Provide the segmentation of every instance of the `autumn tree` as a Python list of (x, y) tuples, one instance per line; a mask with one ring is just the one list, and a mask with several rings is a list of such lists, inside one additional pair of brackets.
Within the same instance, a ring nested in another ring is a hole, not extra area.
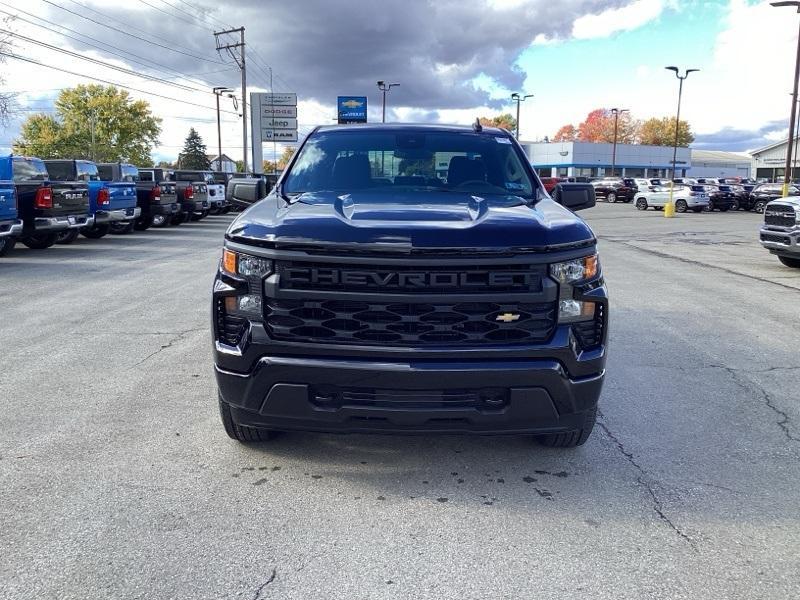
[(515, 131), (517, 123), (515, 118), (509, 113), (505, 113), (491, 118), (485, 117), (481, 117), (479, 120), (482, 126), (496, 127), (508, 130), (509, 131)]
[(559, 129), (553, 137), (553, 142), (569, 142), (576, 141), (577, 135), (577, 131), (575, 127), (571, 124), (566, 124)]
[(122, 161), (142, 165), (152, 164), (150, 156), (153, 148), (158, 141), (161, 120), (153, 115), (146, 101), (132, 99), (127, 91), (115, 87), (92, 84), (62, 90), (55, 102), (56, 115), (52, 116), (41, 113), (32, 115), (22, 124), (19, 138), (13, 142), (14, 152), (28, 153), (43, 158), (84, 158), (104, 162)]
[[(666, 117), (658, 118), (654, 117), (643, 122), (640, 129), (639, 136), (639, 142), (646, 145), (665, 146), (672, 146), (675, 141), (675, 127), (676, 121), (675, 117)], [(682, 119), (679, 124), (678, 133), (678, 146), (687, 147), (694, 141), (694, 136), (691, 131), (689, 123)]]
[(183, 149), (179, 157), (179, 164), (182, 169), (195, 170), (206, 170), (210, 168), (210, 162), (208, 158), (206, 146), (197, 131), (192, 126), (185, 140)]
[(296, 148), (292, 146), (286, 146), (277, 161), (277, 168), (280, 170), (285, 169), (288, 164), (291, 160), (296, 150)]

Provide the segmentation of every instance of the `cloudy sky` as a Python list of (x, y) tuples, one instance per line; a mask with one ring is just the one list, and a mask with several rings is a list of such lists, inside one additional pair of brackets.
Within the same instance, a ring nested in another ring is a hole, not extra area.
[[(212, 152), (217, 146), (213, 86), (229, 86), (241, 95), (239, 70), (229, 57), (216, 51), (213, 30), (246, 26), (249, 91), (269, 91), (284, 92), (298, 93), (301, 134), (317, 124), (334, 123), (336, 95), (368, 95), (371, 120), (380, 120), (380, 95), (374, 82), (379, 79), (402, 84), (389, 93), (389, 120), (470, 123), (475, 117), (514, 110), (508, 98), (513, 91), (535, 95), (522, 105), (521, 136), (524, 140), (542, 139), (566, 123), (577, 123), (596, 107), (628, 107), (637, 118), (674, 114), (678, 82), (664, 65), (702, 69), (685, 83), (683, 113), (697, 135), (696, 148), (744, 151), (765, 145), (786, 136), (799, 16), (789, 10), (745, 0), (389, 0), (354, 2), (335, 0), (294, 0), (285, 2), (181, 0), (0, 0), (0, 17), (16, 16), (0, 28), (13, 32), (11, 57), (0, 69), (4, 90), (16, 91), (19, 116), (0, 132), (0, 152), (8, 150), (23, 118), (35, 111), (51, 111), (59, 89), (96, 78), (130, 87), (132, 96), (146, 99), (163, 122), (163, 133), (153, 158), (175, 159), (190, 126), (196, 126)], [(230, 100), (223, 100), (223, 152), (241, 159), (241, 122)], [(47, 47), (42, 43), (128, 70), (124, 72)]]

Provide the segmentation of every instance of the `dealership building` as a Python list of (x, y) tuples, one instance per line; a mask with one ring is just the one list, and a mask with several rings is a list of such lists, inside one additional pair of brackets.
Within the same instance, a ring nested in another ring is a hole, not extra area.
[[(599, 177), (610, 175), (614, 156), (614, 144), (606, 143), (574, 142), (521, 142), (533, 166), (541, 176), (574, 176)], [(753, 159), (747, 154), (677, 148), (676, 177), (751, 177)], [(673, 147), (630, 144), (617, 144), (614, 163), (616, 174), (629, 177), (670, 177)]]
[[(785, 168), (786, 156), (788, 145), (788, 139), (756, 150), (750, 154), (752, 154), (754, 177), (759, 178), (765, 178), (775, 181), (779, 177), (783, 177)], [(796, 148), (792, 157), (792, 163), (796, 178), (797, 169), (800, 168), (800, 162)]]

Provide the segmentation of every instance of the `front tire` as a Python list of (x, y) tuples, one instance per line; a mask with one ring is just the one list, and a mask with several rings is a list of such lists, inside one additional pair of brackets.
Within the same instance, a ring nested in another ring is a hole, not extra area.
[(94, 225), (89, 228), (85, 228), (81, 229), (81, 234), (90, 239), (99, 239), (105, 236), (109, 233), (110, 227), (108, 224), (103, 224), (99, 225)]
[(219, 396), (218, 399), (220, 415), (226, 434), (232, 439), (236, 440), (242, 443), (268, 441), (276, 437), (276, 432), (269, 430), (254, 428), (240, 425), (234, 420), (230, 405)]
[(611, 192), (607, 195), (606, 201), (610, 203), (616, 203), (617, 199), (617, 197), (615, 193)]
[(648, 204), (645, 198), (639, 198), (638, 200), (637, 198), (635, 205), (638, 210), (643, 210), (641, 211), (647, 210), (648, 206)]
[(753, 210), (758, 213), (763, 214), (767, 202), (763, 200), (757, 200), (753, 206)]
[(57, 233), (56, 244), (63, 245), (68, 245), (73, 243), (77, 239), (79, 235), (79, 231), (76, 229), (72, 229)]
[(680, 199), (675, 202), (675, 208), (678, 213), (686, 213), (688, 209), (687, 201)]
[(8, 236), (0, 238), (0, 257), (7, 255), (15, 246), (16, 242), (16, 238)]
[(55, 244), (57, 237), (57, 233), (35, 233), (22, 239), (22, 243), (29, 248), (39, 250), (48, 248)]
[(596, 422), (597, 408), (595, 407), (585, 413), (582, 425), (580, 429), (562, 433), (541, 435), (536, 437), (537, 442), (544, 446), (558, 448), (571, 448), (583, 445), (589, 438)]
[(786, 266), (792, 268), (800, 268), (800, 258), (793, 258), (789, 257), (779, 256), (778, 258), (781, 263)]

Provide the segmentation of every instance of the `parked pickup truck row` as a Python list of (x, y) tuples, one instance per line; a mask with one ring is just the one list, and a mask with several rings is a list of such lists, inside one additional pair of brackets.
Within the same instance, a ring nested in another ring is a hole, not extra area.
[(60, 159), (44, 160), (34, 157), (9, 155), (0, 157), (0, 257), (6, 254), (19, 242), (33, 249), (43, 249), (56, 244), (70, 244), (80, 235), (92, 239), (99, 239), (110, 233), (123, 234), (203, 219), (208, 215), (228, 212), (233, 207), (226, 199), (226, 185), (229, 175), (202, 171), (172, 170), (158, 168), (140, 169), (128, 163), (100, 163), (79, 159)]

